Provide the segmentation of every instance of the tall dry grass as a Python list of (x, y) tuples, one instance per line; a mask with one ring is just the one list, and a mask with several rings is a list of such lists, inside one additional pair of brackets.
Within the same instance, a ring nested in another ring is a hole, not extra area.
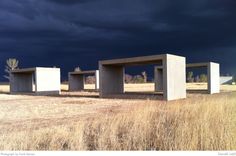
[(202, 96), (186, 99), (188, 100), (175, 101), (157, 105), (155, 101), (147, 101), (141, 106), (135, 107), (129, 111), (116, 114), (108, 113), (98, 118), (81, 121), (74, 124), (70, 124), (58, 126), (48, 128), (34, 129), (34, 127), (30, 127), (25, 131), (10, 133), (5, 133), (0, 135), (0, 149), (3, 150), (236, 150), (236, 93), (229, 93), (227, 94), (208, 96)]

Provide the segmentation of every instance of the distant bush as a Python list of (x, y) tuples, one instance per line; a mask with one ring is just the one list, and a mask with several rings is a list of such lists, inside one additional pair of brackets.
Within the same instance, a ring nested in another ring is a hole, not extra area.
[(82, 71), (80, 67), (79, 66), (75, 68), (74, 71)]
[(85, 79), (85, 83), (88, 84), (95, 84), (96, 80), (96, 77), (94, 76), (87, 76)]
[(125, 83), (131, 83), (133, 78), (133, 76), (128, 74), (125, 74)]
[(133, 76), (129, 74), (125, 74), (125, 83), (147, 83), (147, 75), (146, 71), (144, 71), (140, 74), (142, 75), (135, 75)]
[(207, 79), (207, 75), (205, 74), (201, 74), (199, 78), (200, 78), (200, 82), (207, 82), (208, 80)]
[(145, 82), (144, 78), (140, 75), (135, 75), (132, 80), (133, 83), (144, 83)]
[(125, 74), (125, 83), (146, 83), (147, 81), (147, 75), (145, 71), (141, 73), (143, 74), (141, 75), (134, 75), (134, 76), (127, 74)]

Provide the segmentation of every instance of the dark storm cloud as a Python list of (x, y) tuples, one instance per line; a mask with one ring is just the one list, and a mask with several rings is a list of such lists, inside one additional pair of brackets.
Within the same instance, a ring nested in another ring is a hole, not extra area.
[(97, 61), (101, 59), (152, 54), (167, 52), (187, 56), (189, 61), (217, 61), (221, 63), (225, 72), (234, 72), (235, 64), (232, 58), (236, 56), (235, 52), (236, 48), (236, 2), (233, 0), (185, 0), (179, 1), (161, 0), (75, 0), (0, 0), (0, 49), (1, 65), (3, 68), (3, 60), (9, 57), (16, 57), (20, 58), (23, 66), (51, 66), (55, 65), (61, 67), (64, 75), (75, 66), (79, 65), (85, 68), (97, 68)]
[(49, 1), (63, 5), (72, 5), (80, 3), (85, 3), (89, 1), (96, 1), (94, 0), (47, 0)]

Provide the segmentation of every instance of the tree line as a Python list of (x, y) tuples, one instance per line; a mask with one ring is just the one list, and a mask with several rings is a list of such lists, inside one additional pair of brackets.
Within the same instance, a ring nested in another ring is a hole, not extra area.
[[(146, 71), (144, 71), (140, 74), (136, 75), (125, 74), (124, 80), (125, 78), (125, 83), (147, 83), (148, 79), (147, 79), (148, 77)], [(10, 71), (15, 69), (19, 68), (19, 61), (15, 58), (10, 58), (6, 60), (5, 71), (6, 75), (5, 73), (4, 77), (9, 80)], [(187, 73), (187, 78), (186, 76), (187, 82), (191, 83), (196, 82), (205, 82), (209, 81), (206, 79), (208, 79), (206, 74), (202, 74), (194, 76), (194, 73), (191, 71)], [(87, 84), (91, 84), (95, 83), (96, 80), (95, 76), (87, 76), (85, 80)], [(79, 66), (75, 68), (74, 71), (81, 71), (81, 69)], [(232, 81), (236, 82), (236, 76), (234, 76), (234, 80)]]

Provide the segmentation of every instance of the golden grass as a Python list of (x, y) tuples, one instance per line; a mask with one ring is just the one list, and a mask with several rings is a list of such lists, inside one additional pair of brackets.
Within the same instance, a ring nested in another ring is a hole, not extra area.
[[(73, 93), (73, 97), (63, 95), (67, 95), (70, 93), (65, 93), (60, 97), (41, 97), (14, 95), (16, 96), (0, 94), (0, 150), (236, 150), (236, 92), (230, 92), (212, 95), (200, 94), (189, 94), (187, 99), (167, 102), (156, 100), (101, 99), (88, 97), (85, 96), (97, 95), (97, 93), (89, 92), (81, 92), (79, 93)], [(134, 85), (130, 85), (130, 90), (135, 89)], [(150, 89), (150, 84), (145, 87)], [(136, 89), (141, 87), (136, 85)], [(232, 87), (226, 89), (232, 89)]]

